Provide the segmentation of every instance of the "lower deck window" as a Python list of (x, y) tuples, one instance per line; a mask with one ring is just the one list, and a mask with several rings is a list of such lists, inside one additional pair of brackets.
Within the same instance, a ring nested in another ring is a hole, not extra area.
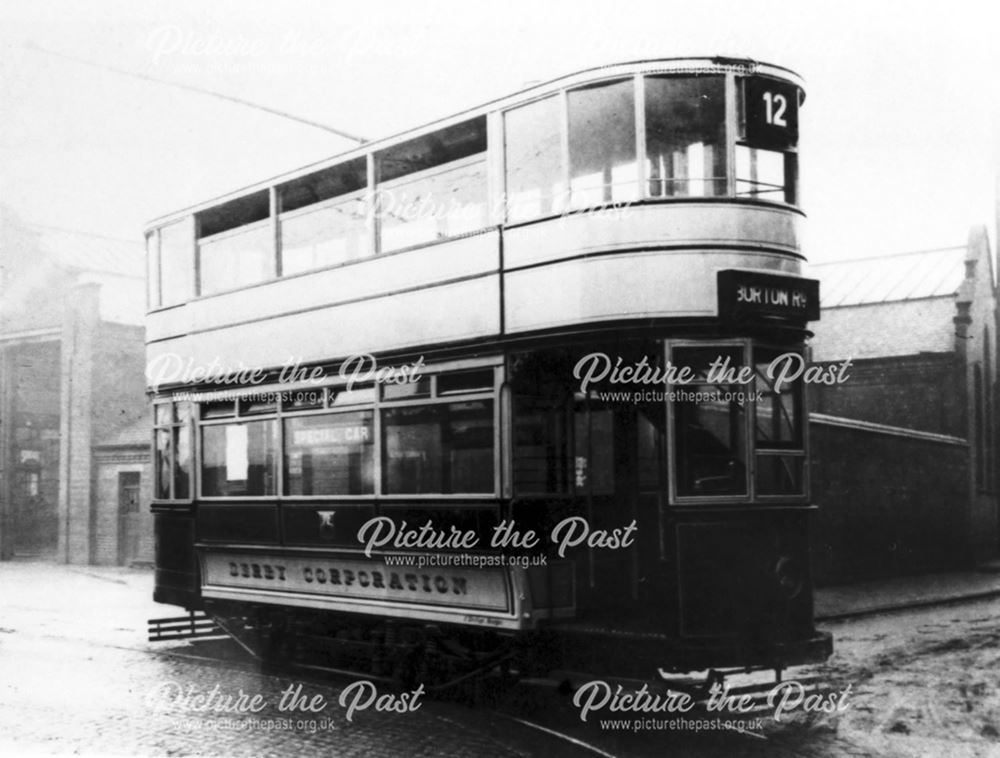
[(272, 419), (251, 422), (203, 426), (202, 431), (202, 494), (206, 496), (263, 496), (276, 494), (276, 476), (277, 422)]
[(390, 408), (382, 411), (383, 457), (383, 490), (385, 494), (463, 493), (484, 494), (494, 492), (494, 422), (493, 401), (479, 401)]
[(316, 495), (361, 495), (373, 493), (374, 477), (374, 436), (371, 410), (356, 412), (292, 417), (285, 419), (285, 451), (284, 455), (285, 475), (285, 494), (305, 496)]

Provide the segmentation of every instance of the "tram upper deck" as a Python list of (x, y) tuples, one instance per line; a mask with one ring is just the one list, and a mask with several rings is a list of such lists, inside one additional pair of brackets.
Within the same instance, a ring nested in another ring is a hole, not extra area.
[[(681, 318), (711, 319), (720, 317), (721, 271), (752, 271), (794, 282), (801, 265), (797, 143), (801, 80), (787, 69), (746, 60), (708, 58), (647, 61), (604, 67), (571, 75), (355, 150), (155, 221), (147, 231), (149, 278), (148, 356), (177, 355), (195, 365), (276, 367), (292, 356), (306, 364), (361, 352), (380, 353), (516, 337), (592, 325)], [(812, 298), (793, 292), (782, 315), (803, 324), (815, 315)]]

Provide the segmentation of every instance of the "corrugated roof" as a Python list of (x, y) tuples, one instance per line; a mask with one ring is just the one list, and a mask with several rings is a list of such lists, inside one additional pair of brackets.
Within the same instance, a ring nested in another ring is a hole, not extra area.
[(901, 301), (955, 295), (964, 278), (967, 247), (963, 246), (827, 263), (811, 266), (811, 275), (820, 280), (821, 307), (825, 309), (853, 305)]

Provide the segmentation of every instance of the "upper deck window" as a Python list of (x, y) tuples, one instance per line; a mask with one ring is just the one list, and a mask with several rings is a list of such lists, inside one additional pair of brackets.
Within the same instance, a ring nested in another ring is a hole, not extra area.
[(562, 147), (563, 119), (560, 96), (553, 96), (505, 112), (505, 143), (507, 220), (518, 221), (561, 212), (566, 204), (565, 170)]
[(269, 192), (265, 190), (226, 203), (198, 214), (199, 294), (207, 294), (263, 281), (274, 276), (273, 235), (267, 220), (270, 215)]
[(282, 275), (288, 275), (355, 260), (366, 256), (370, 248), (364, 190), (367, 185), (367, 160), (362, 157), (291, 181), (278, 187), (281, 264)]
[(649, 197), (696, 197), (725, 195), (727, 182), (725, 138), (725, 79), (719, 76), (687, 77), (651, 76), (645, 79), (646, 168)]
[(159, 271), (159, 301), (156, 305), (168, 306), (183, 302), (191, 295), (191, 273), (193, 266), (192, 254), (193, 244), (190, 222), (182, 221), (162, 227), (159, 231), (159, 242), (156, 261)]
[(483, 228), (487, 223), (486, 118), (478, 117), (388, 148), (376, 154), (378, 181), (377, 210), (380, 232), (380, 251), (388, 251), (444, 239)]
[(570, 204), (575, 207), (597, 206), (611, 203), (637, 199), (634, 80), (630, 79), (590, 86), (568, 92), (568, 126), (570, 173)]
[(798, 137), (798, 102), (800, 95), (798, 88), (789, 83), (762, 77), (742, 79), (738, 91), (740, 96), (742, 119), (742, 139), (736, 144), (736, 196), (768, 200), (797, 204), (797, 155), (794, 150)]
[(146, 263), (147, 305), (149, 309), (158, 308), (161, 304), (159, 274), (159, 245), (158, 230), (145, 234), (146, 250)]

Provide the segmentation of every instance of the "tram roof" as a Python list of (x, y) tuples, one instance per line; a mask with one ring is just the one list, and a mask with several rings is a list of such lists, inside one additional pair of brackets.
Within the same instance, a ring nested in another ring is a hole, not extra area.
[(638, 74), (709, 74), (733, 71), (747, 75), (771, 76), (792, 81), (801, 88), (805, 84), (800, 75), (788, 68), (747, 58), (717, 56), (650, 59), (592, 67), (537, 84), (511, 94), (399, 133), (370, 141), (330, 157), (156, 218), (147, 224), (147, 231), (192, 213), (204, 210), (243, 196), (382, 149), (390, 145), (417, 137), (475, 117), (532, 101), (565, 89), (597, 81)]

